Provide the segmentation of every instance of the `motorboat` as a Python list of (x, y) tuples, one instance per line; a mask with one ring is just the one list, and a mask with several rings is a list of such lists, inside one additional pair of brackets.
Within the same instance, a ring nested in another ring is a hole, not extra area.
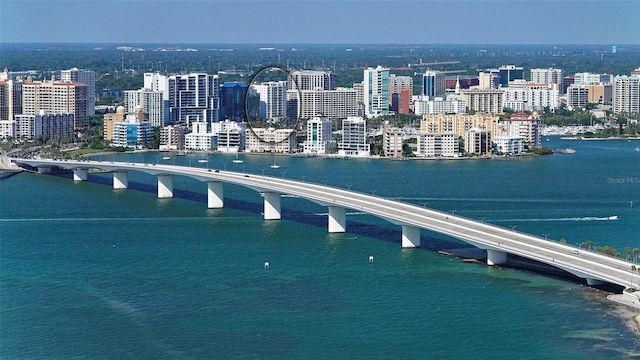
[(169, 156), (163, 156), (162, 159), (164, 160), (168, 160), (172, 158)]
[(243, 160), (238, 158), (238, 153), (236, 153), (236, 157), (233, 161), (233, 163), (243, 163)]
[(610, 216), (606, 219), (611, 220), (618, 220), (618, 216), (617, 215), (613, 215), (611, 216)]

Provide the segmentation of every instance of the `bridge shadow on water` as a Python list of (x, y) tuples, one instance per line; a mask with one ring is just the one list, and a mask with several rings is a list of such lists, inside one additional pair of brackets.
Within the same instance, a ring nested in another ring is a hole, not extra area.
[[(390, 223), (386, 226), (357, 221), (347, 216), (347, 233), (360, 236), (364, 236), (400, 245), (402, 233), (400, 227)], [(281, 212), (283, 220), (290, 221), (326, 229), (328, 225), (328, 215), (319, 215), (314, 213), (287, 208), (283, 206)], [(460, 242), (449, 241), (441, 238), (426, 236), (422, 234), (421, 239), (421, 249), (431, 251), (439, 251), (445, 249), (467, 247), (471, 247), (470, 245)], [(262, 216), (264, 203), (259, 203), (224, 197), (224, 207), (256, 214), (256, 216)], [(198, 192), (173, 188), (173, 197), (205, 204), (209, 201), (206, 192)], [(157, 185), (128, 181), (128, 189), (157, 195)], [(113, 180), (109, 177), (89, 174), (87, 180), (89, 182), (108, 186), (112, 186)], [(56, 176), (73, 179), (72, 174), (56, 174)], [(254, 190), (245, 189), (249, 192)]]

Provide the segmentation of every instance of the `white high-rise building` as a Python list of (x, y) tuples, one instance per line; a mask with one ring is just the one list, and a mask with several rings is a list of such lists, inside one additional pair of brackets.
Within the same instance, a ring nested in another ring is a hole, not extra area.
[[(334, 90), (303, 90), (300, 92), (301, 100), (300, 119), (310, 119), (319, 116), (335, 119), (342, 119), (351, 116), (357, 116), (359, 110), (356, 91), (352, 89), (341, 88)], [(295, 92), (289, 98), (290, 101), (299, 95)]]
[(461, 99), (467, 104), (467, 108), (475, 111), (495, 114), (503, 112), (503, 89), (466, 89), (461, 91)]
[(530, 82), (536, 84), (556, 84), (561, 87), (564, 76), (562, 69), (548, 68), (549, 69), (536, 68), (531, 70), (531, 75)]
[(136, 90), (130, 90), (124, 91), (124, 105), (125, 109), (129, 114), (135, 111), (136, 106), (142, 106), (143, 112), (148, 114), (148, 120), (152, 127), (166, 126), (165, 112), (164, 101), (163, 102), (164, 93), (160, 91), (153, 91), (147, 88)]
[(363, 99), (366, 118), (370, 118), (389, 114), (389, 69), (379, 66), (374, 69), (370, 67), (364, 70), (363, 91)]
[(598, 83), (613, 83), (613, 74), (595, 74), (587, 72), (582, 73), (575, 73), (574, 78), (574, 85), (586, 85)]
[(422, 157), (459, 157), (459, 141), (458, 134), (453, 132), (437, 133), (429, 133), (419, 132), (418, 134), (416, 155)]
[(326, 118), (316, 117), (306, 122), (306, 139), (303, 144), (303, 153), (320, 154), (328, 154), (335, 143), (332, 138), (332, 121)]
[[(290, 75), (294, 82), (298, 90), (335, 90), (337, 86), (337, 75), (329, 71), (301, 70), (297, 70), (290, 73)], [(290, 89), (294, 89), (294, 83), (288, 85)]]
[(636, 114), (640, 113), (640, 75), (625, 76), (617, 76), (614, 78), (613, 93), (613, 112), (616, 114)]
[(114, 122), (113, 127), (113, 134), (111, 140), (112, 142), (112, 146), (130, 147), (138, 149), (144, 148), (152, 140), (153, 136), (149, 122), (140, 120), (136, 114), (128, 114), (124, 121)]
[(425, 96), (418, 96), (413, 103), (413, 110), (416, 115), (423, 115), (427, 114), (431, 115), (436, 114), (462, 114), (466, 113), (467, 107), (464, 101), (457, 99), (447, 99), (439, 98), (431, 99)]
[(585, 108), (588, 102), (588, 97), (589, 93), (586, 85), (579, 85), (573, 84), (567, 88), (567, 95), (566, 93), (567, 101), (567, 109), (572, 110), (575, 108)]
[(269, 82), (264, 82), (260, 84), (252, 84), (251, 87), (258, 93), (260, 100), (260, 116), (266, 119), (277, 119), (286, 116), (287, 112), (287, 81), (271, 81)]
[(76, 68), (73, 68), (68, 70), (61, 70), (59, 73), (60, 81), (66, 82), (77, 83), (82, 83), (86, 85), (86, 115), (95, 115), (95, 97), (96, 99), (95, 83), (96, 79), (95, 72), (90, 70), (84, 70)]
[(338, 154), (343, 156), (364, 157), (368, 157), (370, 154), (370, 147), (367, 140), (366, 129), (366, 120), (360, 117), (349, 117), (342, 121), (342, 139), (338, 146)]
[(168, 95), (169, 123), (174, 124), (185, 124), (189, 127), (192, 122), (205, 122), (210, 123), (218, 121), (219, 103), (219, 77), (216, 75), (209, 75), (205, 73), (193, 73), (182, 75), (173, 75), (168, 78)]
[(163, 75), (159, 73), (144, 73), (144, 84), (143, 88), (149, 89), (152, 91), (158, 91), (163, 93), (163, 99), (167, 101), (169, 100), (169, 76)]

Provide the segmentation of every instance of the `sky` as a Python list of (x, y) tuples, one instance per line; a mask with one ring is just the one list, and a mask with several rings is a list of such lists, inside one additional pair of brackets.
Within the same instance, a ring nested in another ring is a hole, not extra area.
[(193, 44), (197, 43), (236, 44), (240, 43), (263, 44), (364, 44), (577, 44), (640, 45), (640, 0), (536, 0), (447, 0), (383, 0), (379, 1), (361, 0), (300, 0), (294, 1), (252, 0), (0, 0), (0, 42), (112, 43), (121, 44), (154, 43)]

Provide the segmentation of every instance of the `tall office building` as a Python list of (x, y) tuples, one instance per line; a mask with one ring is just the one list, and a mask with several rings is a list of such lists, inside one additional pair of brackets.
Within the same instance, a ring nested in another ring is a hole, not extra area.
[(589, 93), (588, 89), (586, 85), (581, 85), (573, 84), (567, 88), (567, 109), (572, 110), (575, 108), (585, 108), (588, 102)]
[(298, 90), (335, 90), (337, 86), (337, 75), (329, 71), (301, 70), (297, 70), (290, 73), (291, 77), (295, 83), (295, 85), (292, 83), (288, 84), (288, 88), (293, 90), (296, 85)]
[(421, 95), (428, 96), (431, 101), (436, 97), (444, 97), (446, 88), (446, 75), (442, 72), (436, 71), (432, 71), (428, 70), (423, 74), (422, 79)]
[(167, 121), (165, 117), (168, 111), (163, 100), (164, 93), (160, 91), (153, 91), (147, 88), (136, 90), (132, 90), (124, 91), (124, 106), (127, 113), (135, 113), (136, 107), (140, 106), (145, 114), (146, 113), (151, 126), (154, 127), (161, 127), (166, 125)]
[(519, 79), (524, 79), (524, 74), (523, 67), (518, 67), (514, 65), (503, 65), (497, 69), (499, 78), (499, 84), (503, 87), (508, 87), (510, 82)]
[(185, 124), (189, 127), (192, 122), (205, 122), (208, 124), (219, 120), (219, 79), (217, 75), (209, 75), (205, 73), (193, 73), (181, 75), (173, 75), (168, 78), (168, 91), (169, 123), (174, 124)]
[(640, 75), (635, 75), (631, 76), (624, 75), (614, 77), (613, 94), (613, 112), (616, 114), (636, 114), (640, 113)]
[(366, 117), (370, 118), (389, 114), (389, 69), (379, 66), (374, 69), (370, 67), (364, 70), (363, 91), (363, 95), (364, 109)]
[(245, 109), (245, 98), (247, 91), (249, 85), (245, 82), (225, 82), (220, 87), (220, 111), (219, 120), (245, 121), (245, 117), (244, 113)]
[(478, 87), (480, 89), (497, 89), (499, 85), (499, 77), (497, 73), (498, 72), (479, 72), (478, 77), (479, 84)]
[(86, 103), (87, 99), (86, 92), (87, 86), (81, 83), (77, 83), (50, 81), (35, 82), (28, 80), (24, 82), (22, 87), (23, 109), (22, 113), (26, 115), (38, 115), (42, 109), (51, 114), (74, 114), (75, 129), (83, 129), (88, 126), (87, 107)]
[(62, 70), (56, 75), (62, 82), (81, 83), (86, 85), (86, 112), (87, 116), (95, 114), (95, 100), (96, 96), (95, 85), (96, 79), (95, 72), (90, 70), (86, 70), (75, 68), (67, 70)]
[(574, 78), (574, 84), (579, 85), (586, 85), (600, 83), (612, 83), (614, 78), (612, 74), (597, 74), (586, 72), (581, 73), (575, 73)]
[(390, 74), (389, 83), (390, 105), (390, 110), (402, 114), (410, 114), (409, 107), (411, 98), (413, 91), (413, 78), (410, 76), (398, 76), (394, 74)]

